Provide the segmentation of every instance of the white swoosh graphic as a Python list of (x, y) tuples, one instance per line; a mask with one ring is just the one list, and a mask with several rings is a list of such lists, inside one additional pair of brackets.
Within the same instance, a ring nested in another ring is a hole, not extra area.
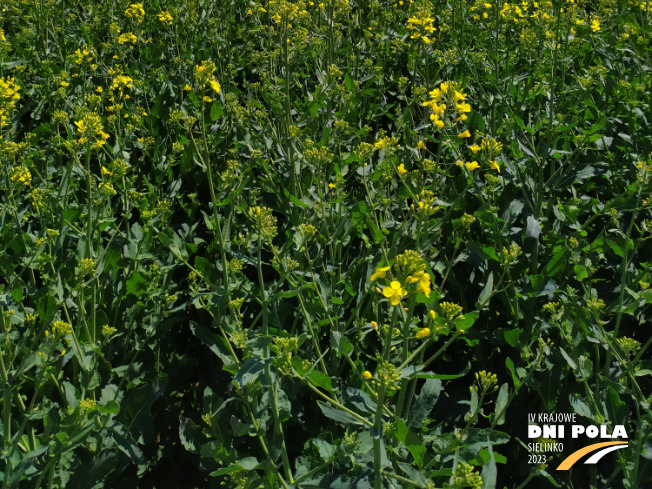
[(607, 447), (601, 450), (600, 450), (585, 461), (584, 464), (596, 464), (602, 457), (611, 452), (620, 449), (628, 447), (628, 445), (617, 445), (615, 446)]

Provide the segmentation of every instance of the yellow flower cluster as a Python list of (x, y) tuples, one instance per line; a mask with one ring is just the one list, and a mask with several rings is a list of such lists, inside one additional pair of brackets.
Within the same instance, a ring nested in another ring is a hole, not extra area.
[(389, 147), (397, 146), (399, 141), (395, 138), (389, 137), (384, 137), (378, 140), (374, 145), (375, 148), (383, 150), (388, 148)]
[[(299, 2), (293, 3), (286, 0), (269, 0), (268, 5), (271, 20), (277, 24), (282, 24), (288, 28), (292, 28), (291, 22), (309, 17), (306, 7), (305, 2)], [(314, 1), (310, 3), (314, 5)]]
[(125, 15), (130, 18), (138, 19), (138, 22), (142, 22), (142, 18), (144, 17), (145, 13), (142, 3), (137, 3), (135, 4), (131, 4), (125, 11)]
[(271, 242), (277, 233), (277, 219), (272, 215), (272, 210), (266, 207), (259, 207), (258, 206), (247, 209), (247, 215), (254, 225), (255, 229), (255, 234), (264, 241)]
[(431, 291), (431, 279), (429, 274), (424, 271), (420, 271), (415, 273), (414, 275), (410, 275), (406, 277), (406, 282), (410, 284), (416, 284), (416, 291), (425, 295), (429, 298)]
[(161, 13), (157, 14), (158, 20), (162, 22), (167, 23), (167, 25), (172, 25), (173, 16), (170, 13), (166, 11), (162, 11)]
[(121, 34), (118, 38), (118, 44), (122, 45), (131, 43), (132, 45), (136, 44), (137, 40), (137, 38), (133, 33), (129, 32), (127, 33)]
[(133, 88), (133, 80), (131, 77), (124, 75), (118, 75), (113, 78), (109, 91), (109, 92), (112, 97), (117, 90), (118, 94), (121, 98), (129, 99), (129, 96), (124, 94), (125, 89), (129, 89)]
[(85, 62), (92, 62), (95, 57), (95, 50), (92, 48), (88, 49), (78, 49), (70, 56), (75, 64), (80, 65)]
[(87, 412), (94, 410), (96, 407), (96, 401), (95, 401), (91, 399), (84, 399), (86, 400), (82, 400), (79, 402), (79, 406), (82, 411)]
[(6, 39), (4, 30), (0, 28), (0, 41), (5, 41)]
[(428, 15), (423, 15), (419, 17), (415, 16), (409, 18), (407, 26), (408, 30), (414, 31), (410, 38), (413, 39), (421, 39), (426, 44), (431, 44), (433, 40), (431, 36), (436, 29), (433, 25), (434, 19)]
[(94, 113), (85, 114), (80, 121), (75, 121), (79, 138), (78, 140), (79, 144), (83, 145), (93, 140), (93, 147), (98, 148), (104, 145), (109, 136), (108, 134), (103, 131), (103, 127), (100, 116)]
[(31, 184), (32, 176), (29, 170), (25, 166), (21, 166), (12, 169), (10, 180), (15, 183), (22, 184), (20, 185), (28, 186)]
[[(69, 333), (72, 333), (73, 329), (72, 330), (72, 325), (66, 322), (62, 321), (55, 321), (52, 326), (52, 333), (54, 336), (61, 335), (65, 335)], [(47, 330), (46, 333), (47, 335)]]
[[(396, 277), (391, 280), (389, 284), (382, 289), (376, 289), (384, 295), (390, 302), (394, 306), (398, 306), (403, 297), (408, 296), (408, 291), (404, 288), (403, 283), (407, 286), (414, 286), (413, 290), (418, 293), (422, 293), (429, 298), (431, 291), (431, 279), (429, 274), (425, 270), (425, 262), (417, 252), (408, 250), (403, 254), (397, 255), (396, 259), (395, 268)], [(380, 279), (385, 279), (392, 266), (377, 267), (370, 279), (372, 282)]]
[[(199, 65), (195, 65), (194, 77), (196, 81), (203, 89), (206, 85), (210, 85), (214, 92), (220, 94), (221, 86), (214, 77), (213, 74), (216, 70), (215, 64), (209, 60), (205, 60)], [(205, 95), (204, 100), (211, 103), (212, 99)]]
[[(467, 119), (467, 113), (471, 111), (470, 104), (466, 103), (466, 99), (467, 95), (461, 91), (461, 88), (458, 83), (448, 81), (441, 83), (440, 87), (433, 90), (429, 93), (431, 99), (421, 104), (425, 107), (430, 107), (432, 111), (430, 118), (438, 128), (442, 129), (445, 125), (443, 118), (449, 106), (455, 106), (454, 110), (458, 115), (456, 121), (463, 121)], [(459, 137), (469, 137), (468, 130), (459, 135)]]
[(417, 194), (417, 203), (410, 205), (412, 209), (426, 216), (428, 216), (439, 210), (439, 206), (434, 206), (436, 199), (434, 193), (431, 191), (426, 189)]
[(15, 101), (21, 97), (19, 93), (20, 87), (15, 82), (14, 77), (8, 77), (6, 78), (0, 78), (0, 128), (5, 127), (9, 125), (9, 116), (15, 106)]

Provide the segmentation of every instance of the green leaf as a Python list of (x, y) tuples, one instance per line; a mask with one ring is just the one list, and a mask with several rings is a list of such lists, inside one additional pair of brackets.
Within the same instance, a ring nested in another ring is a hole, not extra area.
[[(447, 380), (459, 378), (465, 376), (469, 372), (471, 365), (469, 362), (464, 370), (464, 371), (458, 374), (436, 374), (432, 372), (423, 372), (419, 371), (413, 374), (413, 378), (417, 378), (436, 379)], [(401, 378), (410, 378), (411, 373), (406, 374), (407, 368), (402, 372)]]
[(261, 465), (255, 457), (247, 457), (233, 464), (228, 467), (220, 469), (209, 474), (211, 475), (209, 476), (216, 477), (240, 471), (250, 471)]
[(398, 466), (405, 472), (409, 479), (419, 484), (423, 487), (425, 487), (428, 485), (428, 481), (422, 472), (405, 463), (398, 462)]
[(442, 389), (442, 384), (441, 379), (427, 379), (423, 385), (410, 414), (410, 418), (408, 422), (408, 426), (415, 429), (419, 427), (423, 421), (430, 413), (434, 407), (438, 399)]
[(458, 331), (464, 331), (470, 328), (475, 322), (479, 316), (479, 314), (476, 310), (472, 312), (466, 313), (462, 315), (455, 319), (455, 326)]
[(588, 405), (576, 395), (571, 395), (570, 401), (573, 411), (582, 416), (592, 419), (594, 417)]
[(225, 365), (229, 366), (234, 364), (234, 360), (226, 342), (223, 337), (201, 326), (190, 320), (190, 328), (192, 333), (206, 346), (223, 361)]
[(575, 273), (578, 281), (582, 281), (587, 278), (588, 278), (588, 273), (587, 268), (581, 265), (575, 265), (574, 268)]
[(505, 383), (500, 387), (497, 399), (496, 404), (494, 416), (496, 416), (496, 425), (502, 425), (505, 421), (506, 408), (508, 403), (509, 397), (509, 388), (507, 383)]
[(349, 387), (344, 390), (344, 395), (347, 401), (354, 405), (357, 409), (366, 413), (375, 413), (377, 405), (375, 401), (373, 401), (369, 395), (359, 389)]
[(508, 357), (506, 359), (506, 365), (512, 376), (513, 383), (515, 388), (518, 388), (520, 385), (520, 381), (518, 377), (515, 372), (514, 365), (513, 361)]
[(509, 330), (505, 330), (503, 333), (505, 340), (509, 345), (513, 347), (517, 347), (519, 338), (522, 332), (522, 330), (517, 328)]
[(117, 416), (117, 420), (124, 425), (138, 442), (142, 444), (150, 442), (154, 436), (155, 428), (150, 409), (159, 397), (163, 395), (167, 383), (167, 379), (157, 379), (152, 382), (138, 389), (128, 393), (121, 405), (121, 411)]
[(396, 428), (395, 435), (397, 439), (404, 443), (410, 452), (412, 454), (417, 465), (422, 465), (423, 461), (423, 455), (426, 450), (426, 448), (422, 438), (409, 429), (401, 418), (397, 417), (395, 420)]
[(222, 105), (218, 102), (214, 102), (211, 107), (210, 112), (210, 117), (213, 122), (214, 122), (222, 116), (224, 110)]
[(481, 474), (483, 484), (482, 489), (496, 489), (497, 473), (496, 462), (494, 456), (493, 449), (491, 443), (489, 443), (488, 448), (490, 458), (489, 462), (484, 465)]
[(569, 366), (574, 370), (577, 370), (577, 365), (576, 363), (564, 349), (560, 347), (559, 350)]
[(102, 414), (115, 414), (119, 413), (120, 409), (120, 407), (118, 403), (114, 401), (108, 401), (106, 404), (98, 407), (98, 412)]
[(336, 447), (325, 441), (319, 438), (314, 438), (312, 442), (318, 450), (320, 456), (324, 462), (329, 462), (334, 456), (336, 452)]
[(350, 354), (354, 348), (351, 342), (343, 335), (339, 332), (333, 330), (332, 333), (330, 343), (332, 348), (337, 352), (339, 357)]
[(206, 438), (203, 433), (202, 429), (190, 419), (182, 416), (180, 419), (179, 433), (180, 440), (185, 449), (193, 453), (199, 453), (201, 445), (206, 442)]
[(313, 385), (322, 388), (326, 390), (332, 395), (333, 391), (330, 377), (319, 371), (312, 370), (308, 376), (308, 378)]
[(122, 424), (118, 423), (113, 428), (111, 432), (113, 439), (116, 443), (120, 451), (121, 451), (128, 456), (132, 463), (138, 467), (138, 476), (142, 475), (145, 471), (147, 467), (147, 459), (136, 443), (132, 436)]
[(148, 281), (137, 271), (133, 271), (126, 283), (126, 288), (127, 294), (131, 294), (137, 296), (135, 297), (140, 297), (143, 293), (147, 292), (147, 287)]
[(327, 417), (334, 420), (345, 424), (362, 425), (363, 423), (358, 419), (349, 413), (338, 409), (333, 408), (324, 403), (320, 401), (317, 401), (320, 408), (323, 414)]
[(606, 243), (616, 255), (622, 258), (623, 257), (625, 252), (621, 246), (613, 240), (609, 239), (605, 239), (605, 245)]
[(264, 370), (266, 366), (270, 364), (272, 359), (270, 358), (265, 359), (252, 356), (245, 362), (235, 376), (233, 381), (237, 384), (239, 388), (242, 388), (258, 378)]
[(479, 295), (478, 300), (477, 307), (480, 309), (484, 309), (488, 304), (493, 291), (493, 272), (490, 272), (489, 276), (488, 276), (484, 287)]
[(512, 226), (516, 220), (520, 215), (524, 207), (524, 203), (518, 199), (512, 201), (503, 215), (503, 234), (509, 234)]

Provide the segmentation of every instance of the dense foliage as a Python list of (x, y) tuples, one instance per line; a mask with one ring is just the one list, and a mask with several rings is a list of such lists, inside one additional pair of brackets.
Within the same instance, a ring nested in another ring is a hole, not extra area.
[[(645, 488), (652, 479), (651, 236), (652, 132), (650, 126), (650, 2), (638, 0), (501, 1), (379, 0), (167, 0), (145, 3), (74, 0), (3, 0), (0, 12), (0, 475), (2, 489), (119, 487), (342, 488)], [(582, 447), (583, 440), (566, 440), (564, 451), (531, 461), (527, 435), (528, 413), (575, 413), (584, 425), (625, 426), (630, 445), (605, 457), (599, 465), (555, 471), (564, 456)]]

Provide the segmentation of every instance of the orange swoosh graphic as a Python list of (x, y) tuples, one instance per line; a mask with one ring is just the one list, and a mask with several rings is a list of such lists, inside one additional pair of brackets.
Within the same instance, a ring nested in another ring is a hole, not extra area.
[(576, 451), (570, 455), (558, 466), (556, 470), (567, 470), (571, 468), (580, 458), (589, 453), (604, 447), (615, 445), (627, 444), (629, 442), (621, 442), (615, 441), (613, 442), (605, 442), (593, 444), (585, 447)]

